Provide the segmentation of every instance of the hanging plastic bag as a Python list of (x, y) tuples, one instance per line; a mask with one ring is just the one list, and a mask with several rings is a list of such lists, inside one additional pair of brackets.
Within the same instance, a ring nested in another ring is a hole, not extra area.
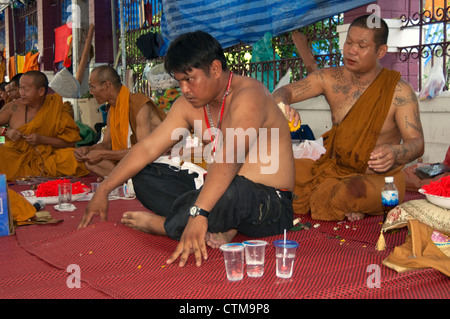
[(308, 158), (313, 160), (317, 160), (320, 156), (326, 152), (326, 150), (323, 145), (323, 139), (321, 136), (319, 139), (315, 140), (306, 140), (302, 142), (299, 144), (293, 144), (293, 148), (294, 158), (298, 159), (303, 158)]
[[(276, 53), (274, 59), (274, 51), (272, 45), (272, 35), (270, 32), (266, 32), (263, 38), (258, 41), (253, 45), (251, 62), (263, 62), (275, 60), (279, 60), (280, 58)], [(264, 71), (256, 71), (256, 79), (263, 82), (270, 92), (273, 92), (275, 80), (278, 81), (279, 71), (277, 71), (277, 79), (274, 80), (274, 67), (272, 63), (267, 63), (269, 66), (269, 70), (264, 70), (264, 66), (260, 68)]]
[(435, 97), (440, 94), (443, 90), (446, 81), (444, 75), (443, 69), (441, 64), (436, 64), (431, 68), (429, 76), (423, 88), (419, 95), (419, 100), (423, 101), (428, 99), (429, 100)]
[(64, 67), (62, 70), (55, 74), (54, 78), (49, 82), (49, 87), (64, 98), (80, 98), (80, 84), (70, 72)]
[(152, 90), (151, 97), (156, 104), (162, 109), (166, 112), (170, 109), (176, 99), (181, 95), (181, 91), (179, 88), (178, 81), (176, 80), (166, 72), (163, 63), (150, 67), (148, 63), (144, 70), (144, 76), (149, 82)]
[(149, 81), (152, 90), (165, 90), (165, 89), (178, 87), (178, 81), (176, 80), (166, 72), (164, 68), (164, 64), (161, 63), (151, 67), (147, 64), (145, 68), (144, 73), (145, 78)]

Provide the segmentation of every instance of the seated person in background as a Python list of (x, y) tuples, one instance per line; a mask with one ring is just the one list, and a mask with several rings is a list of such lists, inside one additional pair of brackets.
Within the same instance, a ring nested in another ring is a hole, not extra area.
[(9, 103), (13, 102), (17, 105), (21, 103), (23, 103), (22, 102), (19, 89), (20, 85), (20, 78), (24, 74), (20, 73), (15, 75), (9, 83), (7, 82), (3, 82), (0, 86), (0, 93), (2, 97), (2, 99), (6, 102), (2, 105), (4, 106)]
[(425, 178), (422, 173), (419, 177), (417, 170), (420, 167), (424, 168), (431, 165), (436, 166), (433, 164), (439, 164), (441, 163), (423, 163), (420, 161), (413, 165), (407, 167), (403, 170), (405, 177), (406, 189), (410, 191), (416, 192), (424, 185), (428, 185), (432, 181), (436, 181), (445, 176), (450, 175), (450, 145), (442, 163), (436, 170), (432, 170), (433, 173), (439, 173), (439, 175), (431, 177)]
[(424, 148), (423, 133), (419, 115), (418, 101), (415, 93), (411, 86), (400, 78), (399, 72), (381, 68), (379, 61), (387, 52), (388, 27), (383, 19), (379, 18), (380, 27), (369, 27), (367, 21), (373, 17), (368, 15), (356, 18), (350, 26), (343, 51), (344, 65), (315, 71), (304, 79), (281, 88), (273, 93), (276, 102), (291, 104), (324, 94), (330, 106), (333, 126), (331, 130), (324, 134), (324, 145), (327, 150), (317, 161), (306, 159), (296, 159), (296, 182), (294, 204), (294, 212), (300, 214), (311, 212), (312, 218), (320, 220), (342, 220), (346, 217), (350, 220), (362, 219), (365, 214), (382, 214), (381, 193), (385, 176), (393, 176), (399, 191), (400, 202), (404, 201), (405, 183), (402, 169), (404, 165), (415, 160), (423, 154)]
[(0, 85), (0, 109), (5, 105), (10, 102), (10, 100), (9, 96), (6, 91), (6, 85), (9, 83), (7, 82), (2, 82)]
[[(223, 51), (218, 41), (202, 30), (181, 35), (171, 43), (165, 58), (165, 70), (177, 79), (183, 95), (176, 100), (164, 121), (152, 133), (136, 144), (98, 188), (88, 206), (79, 227), (87, 227), (96, 213), (106, 221), (109, 192), (132, 176), (136, 196), (149, 211), (125, 212), (122, 222), (130, 227), (154, 234), (169, 236), (180, 241), (167, 263), (172, 263), (180, 257), (179, 266), (184, 266), (190, 254), (194, 253), (197, 266), (201, 266), (202, 258), (207, 259), (207, 245), (215, 248), (231, 240), (238, 231), (249, 236), (258, 237), (280, 234), (293, 226), (292, 193), (294, 185), (294, 164), (289, 129), (285, 118), (265, 86), (255, 79), (233, 74), (228, 68)], [(196, 188), (194, 180), (198, 174), (162, 163), (153, 162), (176, 144), (194, 128), (206, 145), (203, 156), (208, 158), (207, 176), (202, 187)]]
[(10, 101), (18, 100), (21, 98), (19, 90), (20, 88), (20, 80), (23, 74), (22, 73), (18, 73), (20, 74), (15, 75), (11, 80), (5, 87), (5, 91), (6, 91), (10, 99)]
[(102, 141), (94, 145), (81, 147), (75, 149), (74, 153), (76, 160), (84, 162), (87, 169), (101, 177), (108, 176), (117, 164), (128, 152), (131, 147), (148, 135), (162, 122), (165, 117), (165, 113), (153, 103), (151, 99), (140, 93), (130, 93), (129, 89), (124, 85), (122, 85), (120, 78), (116, 71), (111, 66), (101, 66), (94, 69), (90, 75), (89, 86), (89, 90), (99, 104), (109, 103), (110, 107), (108, 113), (107, 120), (107, 124)]
[(47, 94), (48, 88), (48, 78), (40, 71), (31, 71), (24, 74), (20, 81), (20, 90), (21, 98), (8, 104), (0, 110), (0, 124), (9, 126), (3, 134), (6, 138), (5, 144), (0, 147), (0, 173), (5, 174), (8, 180), (13, 180), (19, 177), (34, 176), (56, 177), (65, 176), (83, 176), (89, 173), (82, 163), (76, 161), (72, 154), (75, 143), (81, 139), (78, 126), (64, 107), (61, 96), (54, 94)]

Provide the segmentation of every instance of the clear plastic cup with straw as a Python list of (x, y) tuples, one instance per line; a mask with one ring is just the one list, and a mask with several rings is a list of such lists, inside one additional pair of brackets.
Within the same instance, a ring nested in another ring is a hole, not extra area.
[(298, 243), (292, 240), (286, 240), (286, 229), (284, 235), (284, 240), (278, 240), (273, 243), (276, 249), (276, 273), (277, 277), (284, 278), (291, 278), (293, 273), (294, 263), (297, 248), (299, 245)]

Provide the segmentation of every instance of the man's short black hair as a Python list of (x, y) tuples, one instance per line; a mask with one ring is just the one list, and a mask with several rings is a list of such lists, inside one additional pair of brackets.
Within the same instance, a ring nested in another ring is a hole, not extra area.
[(350, 25), (349, 29), (354, 26), (366, 29), (370, 29), (374, 31), (374, 39), (376, 46), (376, 50), (382, 45), (386, 45), (388, 40), (389, 30), (388, 26), (384, 20), (380, 17), (376, 16), (372, 14), (368, 14), (359, 17), (354, 20)]
[(209, 74), (209, 68), (214, 60), (218, 60), (221, 62), (223, 71), (228, 69), (228, 68), (223, 50), (219, 42), (209, 34), (203, 31), (196, 31), (183, 34), (176, 38), (169, 46), (165, 59), (164, 65), (167, 72), (172, 75), (175, 73), (186, 73), (194, 69), (201, 69), (207, 74)]
[(0, 90), (2, 91), (6, 91), (6, 87), (9, 83), (10, 82), (5, 82), (7, 81), (0, 83)]
[(9, 83), (9, 84), (13, 84), (15, 86), (19, 87), (20, 83), (20, 79), (23, 74), (24, 73), (19, 73), (17, 74), (13, 77)]

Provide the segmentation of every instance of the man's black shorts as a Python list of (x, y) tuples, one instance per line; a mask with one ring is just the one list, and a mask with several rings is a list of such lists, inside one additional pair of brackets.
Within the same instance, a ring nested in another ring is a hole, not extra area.
[[(245, 177), (237, 175), (221, 198), (210, 213), (208, 220), (208, 231), (212, 233), (225, 232), (232, 229), (236, 229), (241, 233), (250, 237), (263, 237), (281, 234), (292, 227), (293, 223), (292, 192), (284, 191), (253, 182)], [(189, 219), (189, 208), (194, 204), (201, 189), (195, 189), (194, 178), (198, 177), (197, 173), (190, 173), (186, 170), (179, 170), (166, 164), (154, 163), (147, 166), (133, 178), (133, 185), (137, 198), (146, 208), (159, 215), (166, 217), (165, 228), (167, 235), (174, 239), (179, 240)]]

